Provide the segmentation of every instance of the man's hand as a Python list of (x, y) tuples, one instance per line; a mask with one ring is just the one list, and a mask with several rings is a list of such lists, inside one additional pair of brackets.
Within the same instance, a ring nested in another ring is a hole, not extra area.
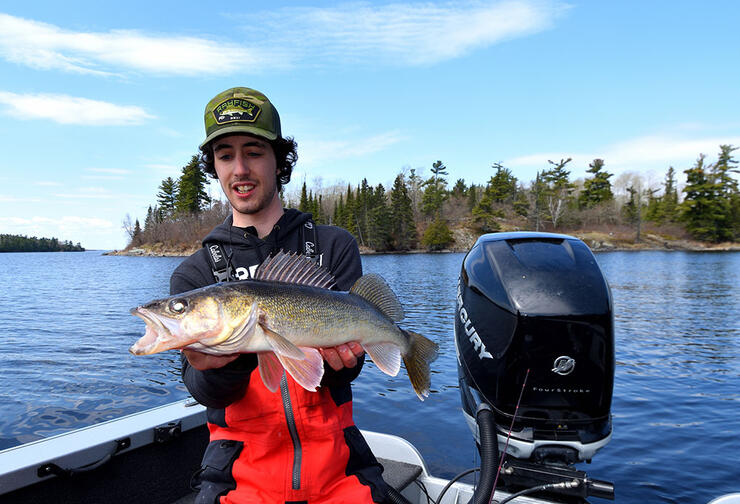
[(321, 348), (319, 350), (325, 361), (336, 371), (338, 371), (345, 367), (350, 368), (357, 365), (357, 359), (364, 354), (364, 350), (358, 342), (352, 341), (335, 347)]
[(237, 359), (241, 354), (215, 355), (207, 354), (193, 350), (183, 349), (182, 351), (191, 366), (196, 369), (202, 371), (210, 369), (220, 368)]

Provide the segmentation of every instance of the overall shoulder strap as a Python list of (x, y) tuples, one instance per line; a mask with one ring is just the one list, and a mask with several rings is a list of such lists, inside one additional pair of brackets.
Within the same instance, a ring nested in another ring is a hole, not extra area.
[(216, 242), (212, 242), (210, 243), (204, 244), (214, 277), (217, 282), (225, 282), (233, 279), (234, 277), (232, 268), (230, 263), (221, 244)]
[(321, 256), (319, 247), (317, 227), (313, 220), (309, 219), (302, 225), (300, 230), (302, 245), (302, 253), (309, 258), (319, 261)]

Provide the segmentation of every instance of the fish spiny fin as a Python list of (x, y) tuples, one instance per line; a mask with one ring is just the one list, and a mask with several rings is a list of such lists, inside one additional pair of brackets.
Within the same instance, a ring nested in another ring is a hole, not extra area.
[(392, 376), (396, 376), (400, 370), (401, 362), (401, 357), (400, 348), (396, 345), (392, 343), (373, 343), (371, 344), (364, 344), (363, 347), (378, 368), (385, 373)]
[(395, 294), (381, 276), (376, 274), (366, 274), (357, 280), (349, 292), (363, 298), (374, 306), (393, 321), (401, 321), (404, 317), (404, 311)]
[(323, 359), (320, 353), (317, 349), (308, 347), (301, 347), (300, 349), (303, 353), (303, 359), (293, 359), (284, 355), (279, 354), (275, 354), (286, 371), (297, 383), (307, 390), (312, 391), (316, 391), (322, 379), (324, 371), (323, 363)]
[(305, 357), (304, 352), (284, 337), (268, 328), (263, 322), (259, 322), (264, 334), (264, 336), (278, 357), (283, 356), (297, 360), (303, 360)]
[(335, 279), (329, 271), (323, 268), (310, 258), (296, 253), (290, 254), (280, 250), (276, 255), (265, 260), (256, 270), (254, 278), (260, 280), (296, 284), (322, 288), (331, 289), (335, 286)]
[(258, 360), (258, 368), (262, 381), (266, 388), (272, 392), (276, 392), (279, 388), (280, 382), (284, 373), (284, 370), (282, 365), (273, 352), (261, 352), (257, 354)]
[(409, 347), (406, 353), (403, 357), (405, 367), (415, 392), (421, 401), (428, 396), (431, 384), (431, 380), (430, 363), (434, 361), (438, 355), (438, 345), (422, 335), (409, 331), (402, 330), (409, 338)]

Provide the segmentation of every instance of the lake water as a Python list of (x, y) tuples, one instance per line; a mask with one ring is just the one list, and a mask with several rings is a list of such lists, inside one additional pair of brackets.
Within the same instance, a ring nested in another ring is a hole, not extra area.
[[(613, 405), (614, 433), (612, 441), (587, 465), (578, 466), (595, 478), (615, 482), (617, 502), (660, 502), (705, 503), (714, 497), (740, 488), (740, 253), (614, 252), (597, 254), (598, 261), (612, 287), (615, 307), (617, 364)], [(0, 356), (0, 449), (53, 435), (188, 397), (179, 377), (179, 360), (175, 351), (142, 358), (130, 355), (126, 349), (143, 333), (143, 322), (127, 313), (130, 307), (167, 294), (169, 275), (182, 259), (104, 256), (94, 251), (81, 253), (0, 254), (0, 341), (4, 342)], [(440, 343), (441, 356), (433, 365), (433, 392), (424, 403), (417, 400), (403, 371), (395, 379), (384, 375), (369, 361), (354, 386), (356, 422), (360, 428), (391, 433), (407, 438), (421, 451), (435, 476), (450, 477), (479, 463), (471, 436), (460, 411), (452, 327), (456, 285), (463, 254), (363, 256), (364, 271), (381, 273), (397, 293), (408, 313), (403, 325)]]

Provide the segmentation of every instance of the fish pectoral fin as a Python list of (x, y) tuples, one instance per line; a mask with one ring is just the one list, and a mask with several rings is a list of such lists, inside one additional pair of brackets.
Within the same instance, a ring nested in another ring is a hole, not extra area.
[(261, 352), (257, 354), (258, 362), (258, 367), (261, 378), (266, 388), (272, 392), (276, 392), (280, 386), (280, 382), (284, 373), (283, 367), (274, 352)]
[(283, 356), (297, 360), (302, 360), (306, 358), (303, 351), (284, 337), (268, 328), (266, 325), (260, 322), (260, 325), (264, 333), (265, 338), (275, 353), (279, 356)]
[(369, 343), (362, 346), (378, 368), (385, 373), (392, 376), (396, 376), (400, 370), (401, 358), (400, 348), (396, 344), (390, 343)]
[(255, 301), (251, 307), (249, 316), (243, 321), (243, 323), (235, 328), (232, 334), (228, 339), (231, 340), (241, 340), (242, 338), (246, 338), (250, 336), (255, 326), (257, 319), (258, 310), (258, 305)]
[(308, 347), (300, 347), (299, 349), (303, 355), (303, 359), (294, 359), (287, 356), (276, 353), (274, 354), (285, 369), (298, 384), (310, 391), (316, 391), (322, 379), (324, 370), (323, 363), (323, 358), (317, 349)]

